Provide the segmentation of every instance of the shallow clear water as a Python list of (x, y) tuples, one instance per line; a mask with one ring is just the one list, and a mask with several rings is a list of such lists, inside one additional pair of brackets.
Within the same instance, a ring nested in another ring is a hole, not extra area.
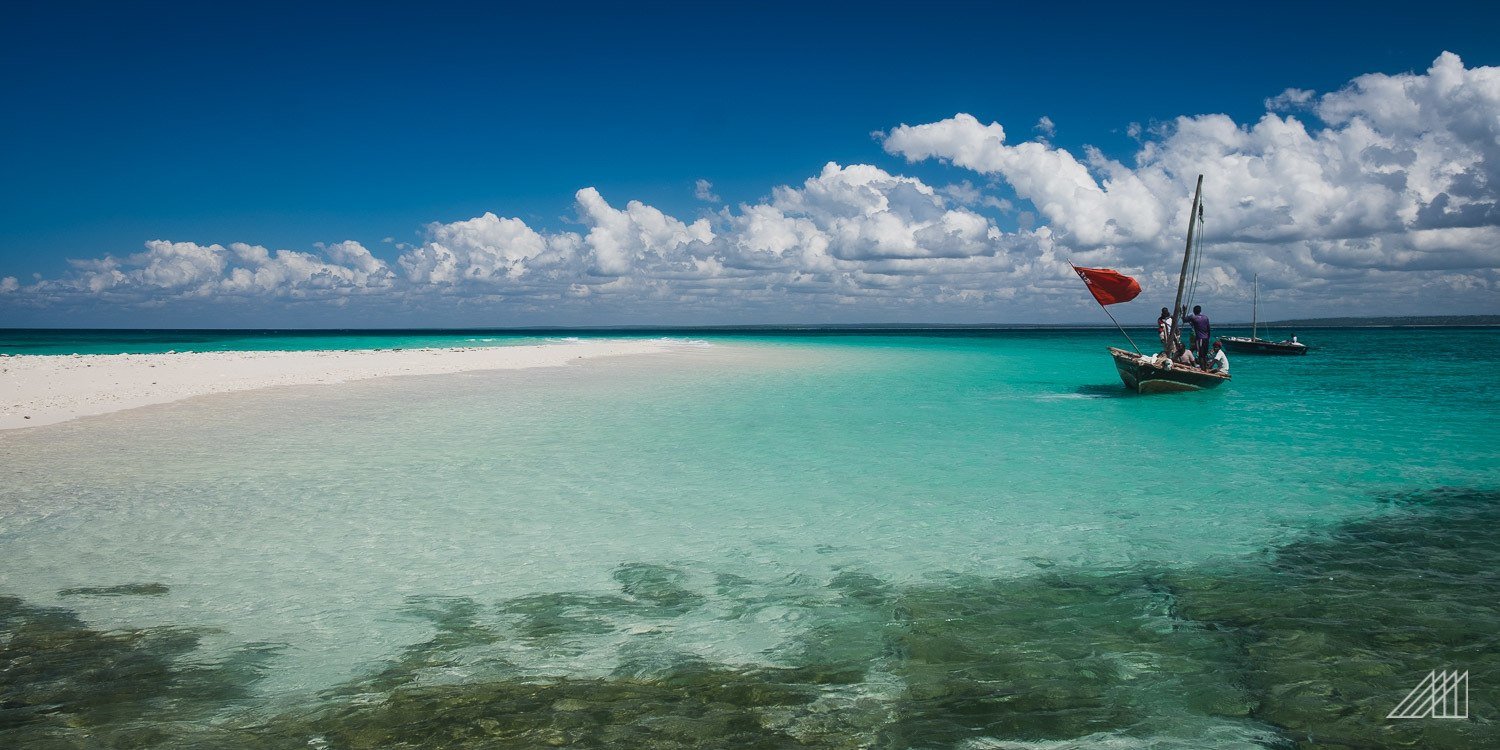
[(626, 744), (939, 747), (1081, 741), (1095, 746), (1268, 747), (1329, 733), (1349, 745), (1489, 742), (1494, 724), (1389, 726), (1382, 716), (1428, 669), (1456, 666), (1496, 685), (1497, 587), (1486, 561), (1498, 563), (1500, 330), (1320, 331), (1307, 358), (1235, 357), (1233, 384), (1211, 393), (1139, 398), (1119, 387), (1099, 332), (720, 337), (707, 349), (534, 371), (398, 379), (210, 397), (0, 436), (0, 593), (1, 661), (8, 664), (0, 738), (57, 741), (126, 736), (146, 746), (306, 746)]
[(551, 339), (601, 335), (567, 330), (534, 331), (458, 329), (328, 330), (212, 330), (175, 329), (159, 330), (111, 329), (0, 329), (0, 354), (28, 354), (51, 355), (228, 351), (285, 351), (509, 345), (535, 343)]

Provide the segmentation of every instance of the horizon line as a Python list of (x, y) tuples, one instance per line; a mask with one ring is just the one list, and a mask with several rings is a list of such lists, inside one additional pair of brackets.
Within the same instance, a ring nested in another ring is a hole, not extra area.
[[(351, 327), (109, 327), (87, 326), (33, 327), (0, 327), (0, 332), (44, 331), (143, 331), (257, 332), (278, 331), (302, 333), (444, 331), (535, 332), (562, 331), (585, 332), (614, 331), (789, 331), (976, 330), (1110, 330), (1117, 326), (1093, 323), (752, 323), (740, 324), (678, 325), (668, 324), (479, 326)], [(1346, 328), (1455, 327), (1500, 327), (1500, 315), (1479, 314), (1456, 316), (1379, 316), (1295, 319), (1259, 322), (1260, 327)], [(1250, 328), (1252, 321), (1232, 321), (1216, 325), (1221, 328)], [(1155, 324), (1125, 324), (1122, 328), (1150, 330), (1155, 329)]]

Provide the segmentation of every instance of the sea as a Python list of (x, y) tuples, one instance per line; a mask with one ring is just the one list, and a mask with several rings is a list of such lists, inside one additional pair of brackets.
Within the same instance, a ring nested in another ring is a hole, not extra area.
[[(1500, 328), (1327, 329), (1297, 330), (1307, 357), (1231, 355), (1232, 382), (1214, 391), (1141, 397), (1122, 388), (1105, 347), (1122, 343), (1118, 331), (1060, 329), (519, 331), (0, 331), (0, 354), (44, 354), (502, 346), (587, 338), (667, 338), (669, 353), (596, 359), (561, 368), (395, 378), (216, 395), (0, 434), (0, 747), (75, 748), (1253, 748), (1500, 747)], [(1387, 718), (1426, 677), (1451, 672), (1465, 690), (1419, 718)]]

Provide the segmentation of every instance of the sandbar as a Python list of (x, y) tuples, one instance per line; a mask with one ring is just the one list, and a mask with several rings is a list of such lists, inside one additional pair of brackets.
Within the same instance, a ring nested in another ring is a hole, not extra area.
[(390, 376), (446, 374), (473, 371), (563, 366), (599, 357), (661, 353), (684, 349), (684, 342), (664, 339), (624, 339), (551, 342), (545, 344), (478, 347), (356, 350), (191, 352), (158, 354), (30, 355), (0, 356), (0, 430), (32, 427), (205, 395), (280, 386), (330, 384)]

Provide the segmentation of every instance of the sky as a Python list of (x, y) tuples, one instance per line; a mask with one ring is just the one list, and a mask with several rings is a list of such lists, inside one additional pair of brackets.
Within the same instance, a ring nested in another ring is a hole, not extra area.
[(11, 4), (0, 27), (0, 98), (0, 326), (257, 327), (1105, 322), (1066, 262), (1117, 268), (1142, 280), (1142, 299), (1113, 309), (1122, 319), (1148, 323), (1174, 293), (1193, 180), (1205, 175), (1205, 248), (1196, 300), (1226, 319), (1248, 319), (1251, 281), (1259, 275), (1263, 318), (1339, 315), (1500, 313), (1500, 60), (1495, 3), (1178, 5), (1014, 6), (999, 3), (535, 4), (510, 9), (484, 4), (353, 4)]

